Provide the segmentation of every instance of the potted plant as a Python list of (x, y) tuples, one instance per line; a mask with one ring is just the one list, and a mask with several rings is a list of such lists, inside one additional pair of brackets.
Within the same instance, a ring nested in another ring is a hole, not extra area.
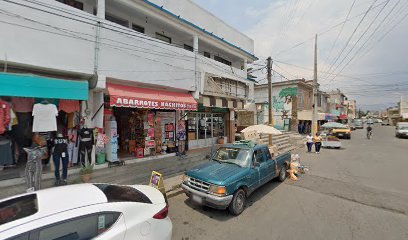
[(86, 163), (85, 166), (82, 166), (79, 173), (81, 178), (82, 182), (87, 183), (92, 179), (92, 175), (94, 166), (94, 164), (92, 164)]

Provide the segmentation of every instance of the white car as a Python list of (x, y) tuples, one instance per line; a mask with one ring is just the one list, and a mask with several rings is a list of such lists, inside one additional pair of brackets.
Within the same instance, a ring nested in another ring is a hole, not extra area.
[(168, 206), (162, 193), (153, 187), (142, 185), (127, 186), (104, 184), (78, 184), (52, 188), (24, 194), (0, 200), (0, 239), (5, 240), (79, 240), (92, 239), (115, 240), (154, 239), (171, 239), (172, 231), (172, 224), (168, 216)]
[(408, 137), (408, 122), (399, 122), (396, 124), (396, 128), (395, 133), (396, 137), (402, 138), (404, 137)]

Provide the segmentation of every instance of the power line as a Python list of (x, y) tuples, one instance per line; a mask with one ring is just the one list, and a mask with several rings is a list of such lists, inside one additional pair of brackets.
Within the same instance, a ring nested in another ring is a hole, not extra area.
[[(390, 0), (380, 9), (380, 10), (374, 18), (370, 23), (368, 27), (365, 30), (347, 53), (345, 57), (342, 60), (335, 68), (333, 71), (333, 73), (336, 71), (347, 58), (357, 45), (369, 30), (374, 23), (377, 19), (379, 16), (383, 11), (390, 1)], [(341, 71), (338, 73), (342, 72), (347, 65), (345, 65)], [(336, 76), (335, 76), (331, 79), (334, 80)]]
[[(399, 21), (397, 20), (399, 15), (407, 9), (408, 8), (400, 8), (400, 11), (396, 13), (397, 16), (392, 20), (389, 21), (388, 24), (391, 24), (392, 21), (394, 21), (394, 25), (393, 25), (386, 31), (385, 32), (377, 41), (373, 43), (369, 49), (364, 53), (360, 56), (363, 57), (367, 54), (379, 43), (391, 32), (408, 17), (408, 13), (403, 16)], [(408, 7), (408, 3), (406, 6)]]
[(351, 40), (356, 33), (359, 28), (366, 17), (371, 10), (374, 5), (378, 0), (374, 0), (362, 17), (357, 25), (350, 36), (349, 37), (346, 43), (339, 53), (337, 57), (336, 57), (334, 61), (331, 65), (328, 71), (329, 72), (331, 71), (334, 66), (338, 61), (342, 55), (343, 53), (347, 48), (351, 41)]
[[(340, 26), (345, 22), (347, 22), (351, 21), (356, 18), (365, 14), (365, 12), (363, 12), (349, 18), (348, 21), (343, 21), (336, 24), (321, 31), (316, 35), (321, 36), (327, 33)], [(288, 48), (280, 51), (275, 55), (278, 56), (285, 52), (289, 51), (302, 45), (312, 40), (314, 40), (315, 36), (309, 38), (304, 41), (297, 43), (291, 47)], [(377, 8), (389, 0), (382, 1), (384, 2), (379, 3), (372, 8), (372, 10), (376, 9)]]
[(346, 16), (344, 23), (343, 23), (339, 32), (334, 42), (333, 43), (325, 61), (326, 63), (328, 60), (331, 56), (331, 54), (338, 40), (344, 29), (346, 23), (356, 2), (356, 0), (353, 0), (352, 4)]

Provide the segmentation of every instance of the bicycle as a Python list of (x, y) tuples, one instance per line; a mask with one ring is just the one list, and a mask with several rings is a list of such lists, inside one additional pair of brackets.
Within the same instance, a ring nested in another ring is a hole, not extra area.
[(42, 158), (46, 155), (48, 151), (47, 147), (35, 147), (33, 148), (23, 148), (24, 150), (27, 154), (27, 161), (25, 169), (25, 176), (27, 187), (27, 192), (30, 192), (38, 190), (41, 188), (42, 165)]
[(371, 139), (372, 135), (372, 131), (368, 131), (367, 134), (367, 139)]

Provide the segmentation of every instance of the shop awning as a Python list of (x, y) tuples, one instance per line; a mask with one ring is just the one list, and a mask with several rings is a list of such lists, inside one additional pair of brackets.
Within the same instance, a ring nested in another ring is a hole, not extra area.
[(348, 115), (346, 114), (341, 114), (339, 117), (339, 119), (343, 120), (347, 120), (348, 119)]
[[(313, 112), (310, 110), (301, 110), (303, 111), (299, 111), (297, 115), (297, 119), (300, 120), (307, 120), (312, 121), (313, 116)], [(318, 113), (318, 119), (316, 120), (325, 120), (325, 113)]]
[(88, 81), (78, 81), (50, 78), (34, 75), (4, 73), (0, 73), (0, 96), (23, 97), (45, 98), (56, 99), (83, 100), (88, 100)]
[(197, 103), (190, 93), (185, 93), (175, 92), (152, 89), (129, 86), (119, 84), (107, 83), (108, 89), (110, 96), (110, 105), (117, 107), (128, 107), (139, 108), (158, 109), (183, 110), (196, 111), (198, 106)]

